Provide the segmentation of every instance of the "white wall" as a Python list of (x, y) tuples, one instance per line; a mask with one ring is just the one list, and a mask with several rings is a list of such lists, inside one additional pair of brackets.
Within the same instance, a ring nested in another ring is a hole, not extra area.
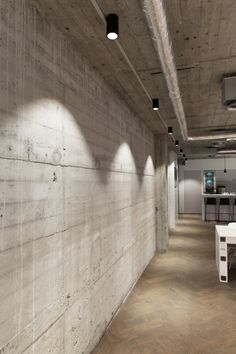
[(194, 170), (190, 171), (191, 170), (185, 170), (184, 173), (184, 211), (185, 213), (196, 214), (200, 214), (201, 212), (201, 201), (202, 203), (201, 196), (202, 192), (201, 179), (202, 181), (201, 171)]
[[(196, 178), (193, 178), (192, 181), (193, 185), (192, 186), (194, 191), (196, 191), (196, 185), (203, 193), (203, 170), (212, 170), (216, 172), (216, 181), (217, 185), (225, 185), (228, 192), (236, 192), (236, 158), (226, 158), (226, 165), (227, 171), (226, 175), (223, 171), (224, 169), (224, 158), (217, 159), (200, 159), (188, 160), (185, 166), (180, 166), (179, 171), (179, 203), (180, 213), (189, 213), (191, 208), (188, 207), (189, 203), (186, 203), (186, 186), (188, 187), (188, 191), (190, 191), (189, 184), (191, 182), (188, 177), (188, 180), (184, 177), (185, 171), (192, 171), (194, 176), (194, 172), (200, 172), (201, 178), (200, 187), (199, 187), (198, 174), (196, 174)], [(188, 195), (188, 198), (192, 199), (195, 204), (198, 203), (198, 208), (200, 208), (200, 204), (199, 200), (194, 199), (194, 193)]]
[[(185, 166), (181, 166), (182, 169), (187, 170), (202, 170), (200, 171), (207, 170), (223, 170), (224, 168), (224, 159), (222, 158), (216, 158), (212, 159), (208, 158), (209, 159), (190, 159), (187, 161)], [(226, 158), (226, 161), (227, 169), (234, 170), (236, 170), (236, 156), (235, 158), (231, 157), (232, 158)]]
[(227, 173), (225, 173), (221, 170), (216, 170), (215, 172), (217, 185), (222, 185), (226, 187), (226, 191), (229, 192), (236, 192), (236, 169), (231, 169), (227, 168)]

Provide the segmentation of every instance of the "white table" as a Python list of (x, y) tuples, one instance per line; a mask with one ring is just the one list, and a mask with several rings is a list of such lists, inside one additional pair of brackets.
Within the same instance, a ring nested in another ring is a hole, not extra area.
[(232, 244), (236, 244), (236, 227), (234, 226), (222, 225), (216, 225), (215, 228), (215, 234), (216, 256), (216, 263), (219, 275), (219, 278), (220, 282), (228, 283), (228, 245)]

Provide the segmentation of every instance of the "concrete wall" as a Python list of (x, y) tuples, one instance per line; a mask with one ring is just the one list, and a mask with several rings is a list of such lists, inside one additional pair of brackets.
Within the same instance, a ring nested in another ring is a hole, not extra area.
[(115, 312), (142, 272), (155, 251), (154, 170), (153, 164), (154, 144), (153, 135), (106, 84), (79, 53), (37, 10), (33, 2), (26, 0), (0, 0), (1, 10), (0, 35), (0, 137), (0, 296), (0, 353), (85, 353), (89, 353), (101, 336)]
[[(168, 173), (168, 224), (170, 229), (174, 228), (176, 226), (176, 222), (178, 218), (178, 165), (177, 156), (175, 152), (170, 150), (169, 154)], [(177, 179), (175, 181), (175, 172), (176, 174)]]
[(156, 195), (155, 199), (156, 219), (156, 234), (157, 250), (163, 252), (167, 251), (168, 247), (169, 236), (168, 231), (168, 172), (168, 152), (167, 135), (162, 134), (155, 137), (155, 191)]

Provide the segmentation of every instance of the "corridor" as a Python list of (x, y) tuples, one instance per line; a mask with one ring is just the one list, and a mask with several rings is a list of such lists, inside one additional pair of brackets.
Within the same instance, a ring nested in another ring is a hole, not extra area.
[(215, 263), (215, 222), (236, 223), (236, 1), (230, 0), (54, 0), (0, 0), (0, 213), (0, 354), (236, 354), (236, 268), (230, 271), (228, 283), (227, 266), (236, 254), (236, 246), (228, 249), (226, 244), (236, 245), (236, 230), (234, 226), (219, 228), (220, 262), (220, 284)]
[(178, 225), (174, 232), (170, 235), (169, 252), (164, 254), (158, 254), (154, 257), (114, 321), (93, 354), (212, 354), (236, 354), (236, 339), (235, 335), (236, 323), (236, 281), (233, 273), (229, 284), (222, 284), (218, 280), (215, 262), (214, 223), (203, 223), (198, 216), (186, 215), (179, 219)]

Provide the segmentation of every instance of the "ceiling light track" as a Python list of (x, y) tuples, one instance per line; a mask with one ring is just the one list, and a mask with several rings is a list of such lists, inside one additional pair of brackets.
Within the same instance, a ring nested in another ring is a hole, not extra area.
[[(153, 100), (151, 96), (144, 85), (138, 73), (132, 64), (125, 51), (120, 43), (118, 39), (114, 41), (123, 56), (126, 62), (129, 66), (143, 90), (146, 95), (151, 103), (152, 103)], [(104, 24), (105, 26), (107, 23), (106, 17), (103, 13), (98, 4), (96, 0), (90, 0), (90, 1), (100, 18)], [(167, 125), (165, 121), (158, 110), (156, 110), (157, 113), (162, 123), (164, 128), (167, 129)]]

